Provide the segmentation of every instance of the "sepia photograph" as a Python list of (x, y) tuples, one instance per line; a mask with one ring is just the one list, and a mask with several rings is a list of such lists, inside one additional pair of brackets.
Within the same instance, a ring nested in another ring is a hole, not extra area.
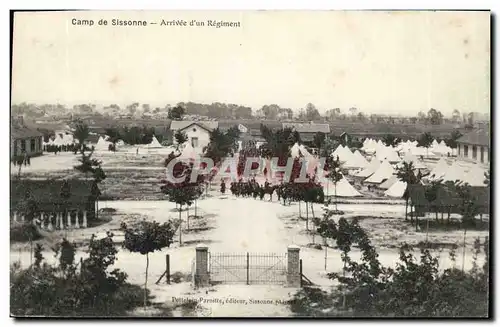
[(492, 12), (488, 11), (374, 11), (308, 10), (202, 11), (173, 10), (111, 11), (84, 10), (80, 11), (11, 11), (10, 148), (10, 317), (15, 318), (226, 318), (490, 318), (490, 255), (491, 38)]

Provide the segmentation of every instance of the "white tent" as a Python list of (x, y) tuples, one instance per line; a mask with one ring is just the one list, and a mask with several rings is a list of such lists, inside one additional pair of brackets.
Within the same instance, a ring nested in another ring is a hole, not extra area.
[(354, 176), (365, 178), (371, 176), (379, 167), (381, 163), (374, 157), (373, 157), (366, 168)]
[(462, 180), (464, 183), (468, 183), (471, 186), (484, 186), (485, 188), (484, 180), (486, 179), (484, 175), (486, 171), (483, 169), (477, 166), (473, 166), (469, 171), (470, 172), (466, 173)]
[(394, 183), (398, 181), (398, 179), (396, 175), (392, 175), (391, 177), (379, 185), (380, 190), (381, 189), (385, 189), (386, 190), (390, 188)]
[(303, 144), (299, 145), (299, 150), (301, 154), (305, 157), (310, 157), (312, 156)]
[(69, 134), (63, 134), (63, 138), (62, 138), (64, 146), (65, 145), (69, 145), (74, 143), (74, 139), (73, 135)]
[(362, 196), (347, 180), (344, 176), (338, 183), (337, 181), (336, 189), (335, 191), (335, 187), (334, 183), (329, 180), (323, 185), (323, 189), (325, 196), (335, 196), (335, 194), (339, 197), (358, 197)]
[(65, 144), (64, 139), (58, 134), (57, 133), (53, 142), (53, 145), (58, 146), (66, 145)]
[(333, 158), (336, 159), (338, 155), (340, 162), (346, 162), (353, 158), (353, 154), (349, 148), (348, 147), (344, 147), (341, 145), (339, 145), (336, 150), (332, 153)]
[(442, 177), (448, 170), (450, 166), (448, 164), (444, 158), (441, 158), (430, 172), (429, 177), (431, 179), (438, 179)]
[(148, 144), (148, 148), (159, 148), (164, 147), (159, 142), (155, 136), (153, 135), (152, 141)]
[(381, 163), (381, 164), (375, 172), (369, 177), (364, 181), (367, 183), (379, 184), (381, 183), (385, 180), (390, 178), (395, 172), (393, 168), (390, 163), (386, 160)]
[(407, 152), (406, 153), (404, 157), (403, 156), (402, 162), (411, 163), (409, 162), (413, 163), (414, 168), (418, 169), (422, 169), (426, 168), (425, 164), (420, 161), (419, 160), (412, 152), (411, 150)]
[(356, 169), (365, 168), (369, 166), (369, 163), (358, 150), (356, 150), (349, 160), (346, 161), (342, 166), (343, 168), (348, 169)]
[(290, 149), (290, 154), (292, 158), (296, 158), (300, 156), (300, 148), (298, 144), (299, 143), (295, 143)]
[(459, 165), (457, 161), (455, 161), (447, 170), (443, 176), (442, 177), (443, 182), (450, 181), (454, 182), (457, 181), (462, 181), (464, 177), (465, 173), (465, 172), (464, 168)]
[(343, 150), (343, 146), (341, 145), (339, 145), (331, 154), (332, 157), (336, 158), (338, 154), (339, 156), (342, 150)]
[(393, 163), (399, 162), (401, 160), (399, 156), (395, 150), (393, 148), (389, 147), (384, 147), (386, 148), (381, 148), (376, 152), (376, 156), (379, 161), (383, 161), (386, 160)]
[(104, 151), (109, 149), (109, 144), (110, 146), (111, 142), (105, 141), (103, 137), (101, 136), (100, 136), (97, 143), (96, 142), (95, 149), (97, 150)]
[(53, 145), (54, 143), (54, 142), (50, 137), (48, 141), (48, 142), (43, 141), (43, 145)]
[(407, 187), (407, 183), (402, 181), (398, 180), (387, 190), (384, 193), (385, 196), (397, 198), (401, 198), (404, 194), (405, 191)]

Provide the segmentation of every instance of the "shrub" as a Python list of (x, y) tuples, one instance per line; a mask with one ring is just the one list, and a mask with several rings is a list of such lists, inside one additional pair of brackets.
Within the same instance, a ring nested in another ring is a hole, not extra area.
[(22, 242), (35, 241), (41, 239), (42, 237), (38, 230), (34, 225), (30, 223), (24, 224), (16, 224), (11, 226), (10, 233), (10, 238), (11, 242)]
[[(383, 267), (378, 259), (378, 255), (364, 230), (355, 222), (350, 222), (340, 219), (338, 233), (332, 233), (329, 238), (336, 240), (338, 248), (342, 250), (341, 258), (344, 264), (343, 274), (330, 273), (328, 277), (339, 282), (330, 294), (318, 291), (302, 292), (296, 293), (291, 305), (292, 311), (300, 315), (320, 316), (325, 315), (325, 308), (331, 307), (337, 310), (336, 315), (348, 315), (362, 317), (484, 317), (488, 316), (489, 254), (489, 242), (487, 238), (482, 244), (478, 238), (474, 244), (473, 267), (472, 271), (464, 271), (453, 268), (440, 272), (438, 258), (431, 255), (428, 247), (420, 249), (420, 261), (416, 260), (412, 253), (413, 249), (407, 245), (401, 246), (399, 260), (395, 268)], [(354, 261), (349, 256), (351, 249), (356, 244), (361, 250), (361, 262)], [(478, 256), (482, 251), (485, 256), (485, 262), (481, 269), (477, 263)], [(450, 250), (450, 259), (455, 263), (455, 246)], [(313, 300), (320, 294), (322, 299)]]
[(89, 246), (88, 257), (82, 260), (80, 264), (74, 264), (74, 245), (64, 240), (59, 246), (56, 255), (60, 255), (59, 266), (51, 266), (42, 262), (41, 247), (37, 246), (35, 252), (40, 255), (36, 256), (35, 265), (23, 270), (18, 267), (11, 267), (11, 282), (10, 286), (11, 298), (11, 314), (17, 316), (121, 316), (142, 303), (144, 291), (140, 287), (126, 282), (126, 274), (117, 269), (108, 272), (108, 268), (114, 264), (117, 252), (113, 244), (112, 235), (108, 233), (107, 237), (97, 240), (93, 236)]

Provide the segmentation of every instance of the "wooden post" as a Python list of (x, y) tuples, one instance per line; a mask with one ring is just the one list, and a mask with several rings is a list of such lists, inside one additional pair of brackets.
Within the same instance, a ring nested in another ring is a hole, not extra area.
[(166, 278), (167, 284), (170, 284), (170, 256), (168, 253), (166, 256)]
[[(300, 287), (302, 287), (302, 282), (303, 266), (302, 259), (299, 260), (300, 277)], [(326, 270), (326, 267), (325, 268)]]
[(249, 254), (247, 251), (247, 264), (246, 269), (247, 281), (247, 285), (249, 285)]

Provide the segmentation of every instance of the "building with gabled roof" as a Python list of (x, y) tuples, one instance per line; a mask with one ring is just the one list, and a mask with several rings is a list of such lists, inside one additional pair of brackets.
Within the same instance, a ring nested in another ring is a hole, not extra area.
[(490, 137), (489, 130), (485, 129), (477, 129), (466, 134), (461, 137), (457, 140), (458, 146), (458, 157), (465, 160), (477, 162), (478, 163), (489, 164), (490, 160)]
[(210, 134), (213, 130), (217, 129), (219, 125), (217, 121), (177, 121), (175, 120), (171, 122), (170, 129), (172, 133), (173, 139), (173, 144), (176, 144), (175, 134), (179, 131), (185, 133), (191, 146), (198, 151), (202, 149), (208, 145), (210, 141)]
[(25, 125), (22, 117), (18, 117), (17, 119), (11, 119), (10, 148), (10, 158), (13, 159), (14, 157), (26, 155), (32, 157), (41, 155), (43, 152), (43, 134), (35, 129), (29, 128)]

